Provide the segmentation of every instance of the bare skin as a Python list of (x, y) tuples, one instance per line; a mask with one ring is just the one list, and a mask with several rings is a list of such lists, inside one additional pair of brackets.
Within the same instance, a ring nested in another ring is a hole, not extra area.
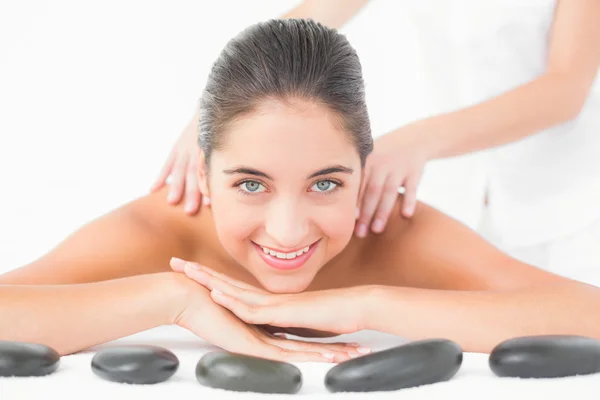
[[(0, 329), (0, 339), (48, 343), (63, 355), (162, 324), (178, 324), (224, 349), (289, 361), (341, 361), (357, 355), (350, 344), (323, 344), (277, 341), (255, 330), (255, 325), (302, 329), (295, 332), (308, 335), (349, 332), (369, 328), (410, 338), (443, 337), (457, 341), (465, 351), (488, 351), (501, 340), (518, 335), (566, 333), (600, 338), (600, 289), (552, 274), (508, 257), (465, 226), (423, 203), (418, 205), (413, 219), (400, 218), (401, 199), (396, 203), (386, 232), (363, 239), (354, 237), (354, 213), (363, 174), (358, 153), (330, 110), (309, 100), (290, 99), (286, 102), (266, 101), (254, 113), (236, 121), (229, 129), (227, 146), (211, 155), (210, 170), (204, 162), (198, 172), (203, 192), (211, 197), (212, 205), (195, 216), (186, 215), (182, 205), (174, 207), (162, 201), (169, 188), (139, 198), (85, 225), (47, 254), (29, 264), (0, 276)], [(280, 314), (261, 314), (264, 309), (254, 305), (250, 314), (231, 301), (227, 304), (216, 301), (213, 285), (202, 277), (173, 269), (172, 257), (198, 263), (234, 280), (263, 290), (251, 295)], [(318, 242), (312, 255), (299, 269), (280, 271), (264, 263), (252, 242), (287, 253)]]

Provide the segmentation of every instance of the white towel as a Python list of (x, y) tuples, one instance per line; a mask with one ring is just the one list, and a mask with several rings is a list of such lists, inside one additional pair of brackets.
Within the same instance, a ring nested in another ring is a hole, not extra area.
[[(172, 400), (269, 399), (290, 398), (290, 395), (270, 395), (232, 392), (204, 387), (195, 380), (195, 365), (205, 352), (216, 349), (180, 327), (160, 327), (108, 343), (77, 354), (63, 357), (58, 370), (53, 374), (44, 377), (28, 378), (0, 378), (0, 400), (57, 399), (91, 400), (95, 399), (110, 400), (117, 399)], [(334, 365), (325, 363), (297, 363), (303, 374), (303, 387), (295, 396), (322, 399), (340, 398), (347, 399), (426, 399), (475, 398), (512, 400), (516, 398), (538, 399), (549, 396), (572, 399), (597, 399), (600, 387), (600, 374), (556, 379), (516, 379), (495, 377), (488, 367), (488, 358), (486, 354), (465, 353), (461, 369), (450, 381), (392, 392), (331, 394), (325, 388), (323, 382), (325, 374)], [(98, 349), (119, 344), (151, 344), (166, 347), (178, 356), (181, 364), (175, 375), (166, 382), (152, 385), (139, 385), (121, 384), (102, 380), (93, 373), (90, 366), (92, 357)], [(331, 341), (355, 341), (370, 347), (375, 351), (401, 344), (403, 340), (397, 337), (370, 331), (365, 331), (326, 340)]]

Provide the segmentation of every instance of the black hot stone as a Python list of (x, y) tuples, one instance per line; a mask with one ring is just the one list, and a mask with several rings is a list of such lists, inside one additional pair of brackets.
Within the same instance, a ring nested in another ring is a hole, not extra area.
[(121, 346), (108, 348), (98, 351), (93, 358), (91, 364), (91, 368), (96, 375), (106, 380), (115, 382), (133, 384), (153, 384), (165, 381), (175, 374), (179, 366), (179, 360), (172, 352), (162, 347), (146, 345), (133, 345), (131, 346)]
[(207, 353), (197, 362), (196, 375), (198, 382), (209, 387), (241, 392), (248, 392), (293, 394), (299, 391), (302, 385), (302, 375), (300, 370), (292, 364), (221, 351)]
[(357, 392), (390, 391), (440, 382), (450, 380), (459, 369), (462, 363), (462, 350), (459, 345), (452, 341), (441, 339), (418, 341), (356, 358), (339, 364), (328, 371), (325, 378), (325, 386), (331, 392)]
[(58, 368), (60, 361), (60, 355), (53, 349), (43, 344), (8, 341), (0, 341), (0, 376), (4, 377), (15, 376), (19, 377), (38, 376), (43, 376), (53, 373)]
[(496, 346), (492, 351), (489, 358), (489, 365), (491, 369), (497, 376), (506, 377), (533, 378), (550, 378), (592, 374), (600, 372), (600, 341), (588, 337), (565, 335), (544, 335), (542, 336), (531, 336), (509, 339)]

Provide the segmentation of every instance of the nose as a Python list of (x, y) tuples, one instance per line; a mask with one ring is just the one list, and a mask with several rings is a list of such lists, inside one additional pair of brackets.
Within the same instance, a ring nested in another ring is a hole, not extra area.
[(283, 250), (288, 249), (293, 249), (306, 244), (305, 240), (309, 232), (309, 221), (305, 212), (295, 199), (280, 199), (271, 203), (269, 211), (266, 216), (265, 227), (266, 232), (274, 242), (278, 246)]

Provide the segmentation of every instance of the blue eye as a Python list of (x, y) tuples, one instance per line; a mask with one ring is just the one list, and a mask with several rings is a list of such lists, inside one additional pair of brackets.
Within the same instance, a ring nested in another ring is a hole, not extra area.
[(335, 182), (328, 180), (323, 180), (314, 184), (312, 188), (310, 189), (312, 190), (323, 193), (332, 191), (333, 190), (338, 186)]
[(243, 191), (250, 193), (258, 193), (264, 191), (264, 186), (258, 182), (254, 181), (244, 181), (246, 182), (242, 182), (239, 186)]

